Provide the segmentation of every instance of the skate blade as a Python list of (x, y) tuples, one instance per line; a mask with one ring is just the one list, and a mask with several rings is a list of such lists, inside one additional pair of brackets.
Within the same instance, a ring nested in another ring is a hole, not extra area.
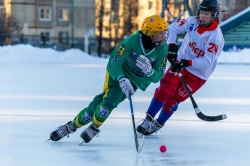
[(138, 132), (136, 132), (137, 134), (137, 138), (141, 138), (145, 136), (144, 135)]
[(51, 140), (49, 137), (49, 139), (44, 142), (47, 142)]
[(83, 145), (84, 143), (85, 145), (85, 142), (82, 138), (79, 143), (79, 146)]

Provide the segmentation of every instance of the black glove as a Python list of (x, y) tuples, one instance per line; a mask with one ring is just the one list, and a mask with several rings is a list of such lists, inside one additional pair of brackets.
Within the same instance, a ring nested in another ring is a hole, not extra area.
[(170, 69), (174, 72), (178, 72), (182, 69), (186, 67), (191, 66), (190, 61), (185, 59), (182, 59), (179, 63), (175, 64), (172, 65), (172, 69)]
[(177, 57), (177, 53), (179, 48), (178, 47), (176, 44), (169, 44), (168, 47), (168, 53), (167, 57), (168, 61), (171, 63), (171, 67), (174, 63), (175, 64)]

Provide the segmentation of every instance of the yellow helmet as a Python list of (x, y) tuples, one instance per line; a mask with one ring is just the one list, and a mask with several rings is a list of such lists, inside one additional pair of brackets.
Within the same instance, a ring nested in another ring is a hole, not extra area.
[(169, 26), (163, 18), (157, 15), (154, 15), (147, 17), (143, 22), (141, 29), (143, 34), (144, 34), (151, 37), (152, 38), (156, 35), (167, 30), (168, 26)]

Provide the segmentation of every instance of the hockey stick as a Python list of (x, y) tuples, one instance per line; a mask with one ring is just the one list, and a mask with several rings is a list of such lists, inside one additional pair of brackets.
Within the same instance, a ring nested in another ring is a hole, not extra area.
[(194, 109), (197, 115), (201, 120), (208, 121), (217, 121), (222, 120), (227, 118), (226, 114), (224, 114), (216, 116), (210, 116), (204, 115), (198, 107), (198, 106), (195, 101), (186, 83), (183, 78), (181, 73), (179, 72), (181, 71), (178, 71), (178, 75), (180, 78), (190, 98)]
[(132, 100), (131, 94), (129, 94), (128, 98), (129, 96), (129, 99), (130, 107), (132, 119), (133, 130), (134, 134), (135, 143), (136, 147), (136, 150), (139, 154), (142, 149), (144, 142), (144, 136), (143, 134), (143, 139), (141, 143), (141, 145), (139, 145), (138, 140), (137, 134), (136, 131), (135, 123), (134, 114)]

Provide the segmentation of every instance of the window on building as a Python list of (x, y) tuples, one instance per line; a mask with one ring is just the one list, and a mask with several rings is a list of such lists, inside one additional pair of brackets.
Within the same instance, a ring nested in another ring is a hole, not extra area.
[(51, 15), (52, 11), (50, 7), (41, 7), (39, 10), (39, 20), (42, 21), (51, 21), (52, 15), (52, 13)]
[(111, 22), (112, 23), (119, 23), (119, 18), (118, 13), (111, 13), (111, 18), (110, 16)]
[(60, 31), (62, 32), (59, 32), (58, 37), (58, 43), (63, 44), (69, 44), (69, 32), (64, 31)]
[(69, 19), (69, 9), (64, 8), (60, 8), (62, 9), (59, 9), (59, 19), (58, 17), (59, 21), (68, 21)]
[(119, 0), (111, 0), (111, 10), (115, 12), (118, 12), (119, 10)]
[(0, 17), (4, 17), (5, 15), (5, 8), (4, 7), (0, 7)]
[(119, 0), (111, 0), (111, 15), (110, 19), (112, 20), (109, 20), (113, 23), (118, 23), (119, 22), (119, 18), (118, 14), (119, 10)]
[(41, 41), (49, 41), (50, 39), (50, 33), (48, 32), (42, 32), (40, 33)]

